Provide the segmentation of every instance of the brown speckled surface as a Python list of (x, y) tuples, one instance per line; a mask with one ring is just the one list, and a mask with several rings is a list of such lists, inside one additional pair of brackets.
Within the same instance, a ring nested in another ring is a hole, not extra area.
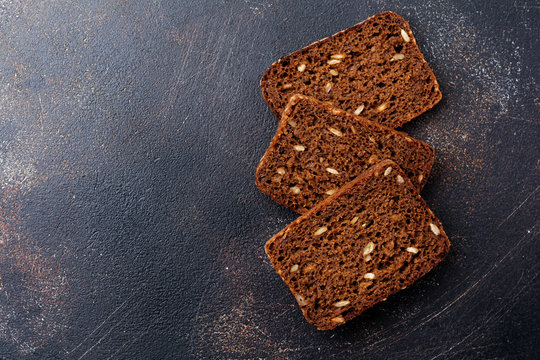
[[(538, 73), (539, 67), (538, 4), (532, 1), (368, 1), (364, 2), (220, 1), (184, 2), (164, 0), (132, 1), (0, 0), (0, 359), (264, 358), (269, 359), (427, 359), (536, 358), (540, 331), (538, 306), (540, 178)], [(423, 196), (443, 224), (453, 246), (446, 260), (420, 281), (333, 332), (320, 333), (305, 322), (292, 297), (264, 255), (264, 242), (297, 217), (259, 192), (254, 183), (255, 168), (275, 130), (276, 121), (260, 95), (259, 80), (266, 68), (280, 57), (387, 9), (408, 19), (418, 44), (442, 86), (443, 101), (402, 129), (436, 148), (436, 162)]]

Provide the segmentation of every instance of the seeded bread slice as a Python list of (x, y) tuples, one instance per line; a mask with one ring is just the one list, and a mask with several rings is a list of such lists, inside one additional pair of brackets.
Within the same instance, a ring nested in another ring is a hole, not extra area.
[(346, 322), (394, 293), (416, 281), (441, 261), (447, 254), (450, 244), (440, 222), (427, 206), (405, 174), (394, 162), (387, 160), (376, 165), (289, 225), (266, 243), (265, 249), (274, 268), (293, 293), (307, 321), (321, 330), (331, 329)]
[(368, 119), (393, 128), (398, 127), (431, 108), (440, 101), (442, 95), (435, 77), (420, 51), (407, 21), (395, 13), (385, 12), (374, 16), (363, 22), (317, 42), (280, 59), (269, 67), (261, 79), (261, 86), (264, 99), (279, 120), (290, 97), (296, 93), (308, 95), (355, 114), (361, 114)]
[(384, 159), (392, 159), (402, 167), (417, 189), (421, 189), (427, 180), (434, 160), (434, 150), (429, 145), (409, 137), (404, 133), (377, 124), (302, 95), (295, 95), (291, 99), (268, 149), (258, 165), (256, 173), (256, 183), (260, 190), (281, 204), (299, 213), (303, 213), (366, 170), (370, 166)]

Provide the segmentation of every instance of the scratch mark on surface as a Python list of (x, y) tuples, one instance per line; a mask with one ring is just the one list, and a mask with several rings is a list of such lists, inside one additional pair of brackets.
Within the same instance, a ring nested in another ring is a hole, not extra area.
[(106, 338), (107, 338), (110, 333), (118, 326), (137, 308), (140, 303), (134, 306), (125, 314), (112, 326), (110, 328), (97, 342), (88, 349), (78, 358), (79, 360), (86, 356), (86, 355), (98, 345)]
[[(485, 273), (480, 279), (476, 281), (466, 290), (462, 294), (452, 301), (441, 310), (433, 315), (430, 316), (417, 327), (414, 330), (425, 325), (427, 323), (431, 321), (439, 316), (446, 311), (475, 288), (481, 282), (494, 270), (512, 253), (515, 251), (525, 238), (526, 238), (531, 234), (528, 232), (519, 240), (517, 244), (513, 246), (510, 250)], [(534, 230), (533, 233), (534, 236)]]
[[(197, 309), (195, 315), (195, 320), (197, 320), (199, 316), (200, 310), (206, 294), (209, 288), (208, 286), (204, 286), (204, 290), (198, 302)], [(216, 261), (213, 262), (207, 278), (205, 282), (206, 283), (208, 283), (213, 274), (217, 260), (218, 259), (220, 258), (223, 250), (223, 248), (220, 248)]]
[(279, 314), (280, 315), (275, 316), (275, 319), (282, 317), (284, 315), (294, 309), (294, 307), (289, 307), (288, 309)]
[(312, 349), (320, 348), (320, 345), (314, 345), (310, 346), (294, 348), (280, 348), (278, 349), (278, 353), (294, 353)]
[[(507, 304), (506, 302), (506, 306), (500, 308), (493, 314), (488, 315), (487, 319), (483, 321), (471, 331), (470, 330), (469, 334), (446, 350), (435, 356), (430, 359), (433, 360), (438, 358), (449, 353), (455, 348), (463, 343), (469, 338), (473, 335), (477, 333), (482, 328), (487, 326), (495, 317), (499, 318), (504, 315), (510, 311), (512, 307)], [(514, 300), (513, 305), (519, 297), (528, 287), (523, 287), (517, 292), (511, 292), (514, 294), (510, 300)], [(512, 290), (518, 286), (523, 278), (523, 272), (522, 272), (519, 280), (515, 284)], [(532, 278), (531, 283), (533, 283), (538, 276), (538, 274)], [(461, 352), (459, 351), (453, 355), (459, 354)]]
[(39, 117), (41, 132), (42, 135), (43, 133), (43, 121), (44, 109), (43, 107), (41, 95), (38, 95), (40, 106), (40, 113)]
[[(188, 41), (188, 46), (184, 53), (184, 57), (181, 65), (179, 71), (180, 74), (184, 72), (187, 62), (188, 58), (189, 58), (193, 48), (194, 42), (195, 42), (194, 39), (190, 39), (189, 43)], [(195, 29), (192, 29), (194, 35), (198, 33), (198, 27), (195, 31)]]
[(133, 297), (133, 293), (130, 297), (121, 304), (102, 322), (88, 335), (86, 336), (82, 342), (73, 349), (71, 351), (67, 352), (67, 355), (71, 354), (72, 352), (76, 350), (92, 336), (97, 331), (113, 316)]
[(529, 194), (524, 201), (523, 201), (515, 208), (513, 210), (508, 216), (508, 217), (501, 222), (498, 226), (497, 229), (498, 229), (515, 214), (536, 192), (540, 189), (540, 185), (536, 187), (536, 189)]

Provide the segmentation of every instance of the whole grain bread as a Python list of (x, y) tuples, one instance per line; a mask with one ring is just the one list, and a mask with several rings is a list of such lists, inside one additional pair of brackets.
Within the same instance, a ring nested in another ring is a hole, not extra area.
[(321, 330), (331, 329), (346, 322), (401, 289), (408, 286), (424, 275), (446, 256), (450, 244), (440, 222), (417, 193), (416, 189), (396, 163), (387, 160), (377, 164), (290, 224), (267, 242), (264, 248), (274, 268), (293, 293), (307, 321)]
[(305, 94), (355, 114), (361, 114), (368, 119), (393, 128), (398, 127), (431, 108), (442, 98), (436, 78), (420, 51), (407, 21), (395, 13), (385, 12), (374, 16), (363, 22), (317, 42), (280, 59), (269, 67), (261, 79), (261, 87), (264, 98), (275, 115), (279, 119), (290, 97), (296, 93)]
[(426, 182), (434, 160), (434, 150), (428, 145), (393, 129), (369, 121), (303, 95), (296, 95), (291, 98), (269, 147), (258, 165), (256, 173), (256, 183), (260, 190), (281, 204), (299, 213), (303, 213), (353, 179), (374, 164), (385, 159), (392, 159), (401, 166), (416, 188), (421, 189)]

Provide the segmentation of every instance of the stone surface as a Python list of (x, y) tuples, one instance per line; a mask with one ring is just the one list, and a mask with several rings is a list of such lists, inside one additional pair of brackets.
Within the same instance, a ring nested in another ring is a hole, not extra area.
[[(444, 2), (370, 0), (365, 2), (215, 1), (132, 1), (0, 0), (0, 359), (186, 358), (355, 359), (364, 357), (414, 359), (536, 358), (539, 327), (538, 244), (540, 201), (538, 62), (540, 45), (537, 34), (539, 9), (534, 1)], [(260, 95), (259, 80), (266, 68), (280, 57), (385, 10), (395, 11), (409, 21), (418, 43), (441, 85), (443, 100), (436, 107), (402, 129), (435, 147), (436, 162), (423, 196), (444, 225), (453, 245), (447, 259), (425, 278), (333, 332), (319, 333), (305, 322), (293, 299), (265, 257), (263, 243), (297, 216), (259, 192), (254, 183), (255, 168), (278, 124)]]

